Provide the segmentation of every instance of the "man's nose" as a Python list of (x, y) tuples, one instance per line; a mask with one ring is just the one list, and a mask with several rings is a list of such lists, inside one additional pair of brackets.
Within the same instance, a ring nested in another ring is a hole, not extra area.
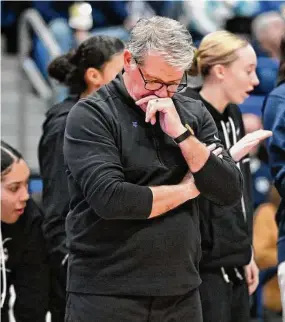
[(169, 92), (167, 90), (167, 85), (164, 84), (159, 90), (155, 91), (155, 95), (156, 95), (161, 98), (165, 98), (169, 97)]

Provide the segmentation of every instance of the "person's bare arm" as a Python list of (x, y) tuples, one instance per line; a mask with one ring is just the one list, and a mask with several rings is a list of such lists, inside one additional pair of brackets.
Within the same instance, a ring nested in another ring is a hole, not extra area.
[(149, 217), (150, 218), (156, 217), (161, 215), (177, 207), (185, 202), (189, 200), (197, 197), (200, 193), (194, 184), (194, 180), (192, 176), (189, 172), (184, 178), (180, 184), (171, 186), (167, 186), (151, 187), (153, 195), (153, 200), (151, 213)]
[[(203, 144), (195, 137), (194, 136), (190, 136), (189, 138), (179, 144), (179, 146), (184, 157), (188, 165), (191, 172), (193, 173), (197, 172), (204, 166), (210, 155), (210, 152), (208, 148)], [(182, 133), (185, 132), (186, 128), (185, 127)]]

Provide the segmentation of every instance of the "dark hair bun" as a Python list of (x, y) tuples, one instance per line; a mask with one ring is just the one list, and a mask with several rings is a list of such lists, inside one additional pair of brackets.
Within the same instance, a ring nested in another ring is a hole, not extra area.
[(61, 83), (65, 84), (67, 75), (72, 71), (75, 67), (71, 62), (75, 54), (75, 50), (73, 50), (65, 54), (60, 56), (54, 59), (48, 66), (48, 75)]

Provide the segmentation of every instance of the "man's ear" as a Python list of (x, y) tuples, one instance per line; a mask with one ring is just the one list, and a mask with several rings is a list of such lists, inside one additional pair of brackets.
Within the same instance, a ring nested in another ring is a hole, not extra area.
[(124, 71), (128, 72), (131, 68), (132, 60), (132, 55), (129, 50), (124, 50), (124, 67), (123, 65)]
[(224, 66), (221, 64), (217, 64), (212, 67), (212, 72), (219, 80), (223, 80), (225, 76), (225, 66)]

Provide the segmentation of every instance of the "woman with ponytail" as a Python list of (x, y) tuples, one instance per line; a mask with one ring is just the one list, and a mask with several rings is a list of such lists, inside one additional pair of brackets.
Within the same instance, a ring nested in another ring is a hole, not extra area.
[(205, 36), (196, 52), (193, 64), (189, 74), (194, 75), (201, 74), (203, 81), (202, 87), (196, 91), (186, 90), (185, 95), (202, 101), (212, 116), (217, 126), (220, 139), (242, 172), (244, 180), (244, 189), (241, 201), (233, 207), (221, 207), (202, 197), (199, 198), (202, 257), (200, 264), (200, 274), (202, 281), (200, 291), (204, 322), (248, 322), (250, 318), (249, 302), (249, 295), (255, 291), (258, 283), (258, 270), (254, 260), (254, 254), (252, 250), (252, 225), (253, 213), (251, 193), (251, 177), (248, 154), (260, 141), (271, 135), (270, 131), (261, 130), (245, 135), (241, 114), (237, 105), (244, 101), (259, 82), (256, 73), (256, 56), (254, 50), (246, 40), (226, 31), (217, 31)]
[(55, 59), (48, 67), (48, 71), (49, 75), (60, 83), (66, 85), (70, 91), (70, 96), (60, 103), (55, 105), (47, 112), (46, 119), (43, 125), (43, 133), (39, 145), (38, 153), (41, 175), (43, 179), (43, 198), (42, 202), (45, 213), (45, 218), (43, 228), (48, 247), (51, 269), (52, 267), (52, 289), (50, 309), (52, 314), (52, 321), (63, 321), (65, 310), (65, 294), (67, 253), (65, 227), (65, 219), (69, 210), (69, 196), (64, 162), (63, 149), (64, 134), (68, 113), (78, 100), (87, 96), (115, 78), (118, 73), (122, 70), (123, 64), (123, 56), (124, 45), (122, 41), (116, 38), (104, 36), (94, 36), (84, 41), (77, 49)]
[(9, 310), (10, 286), (13, 285), (16, 294), (16, 298), (13, 310), (16, 321), (27, 322), (44, 322), (48, 307), (48, 299), (49, 275), (46, 250), (41, 226), (43, 217), (36, 204), (29, 198), (28, 187), (28, 183), (30, 171), (21, 154), (5, 142), (1, 141), (1, 233), (0, 248), (1, 270), (1, 322), (9, 322)]

